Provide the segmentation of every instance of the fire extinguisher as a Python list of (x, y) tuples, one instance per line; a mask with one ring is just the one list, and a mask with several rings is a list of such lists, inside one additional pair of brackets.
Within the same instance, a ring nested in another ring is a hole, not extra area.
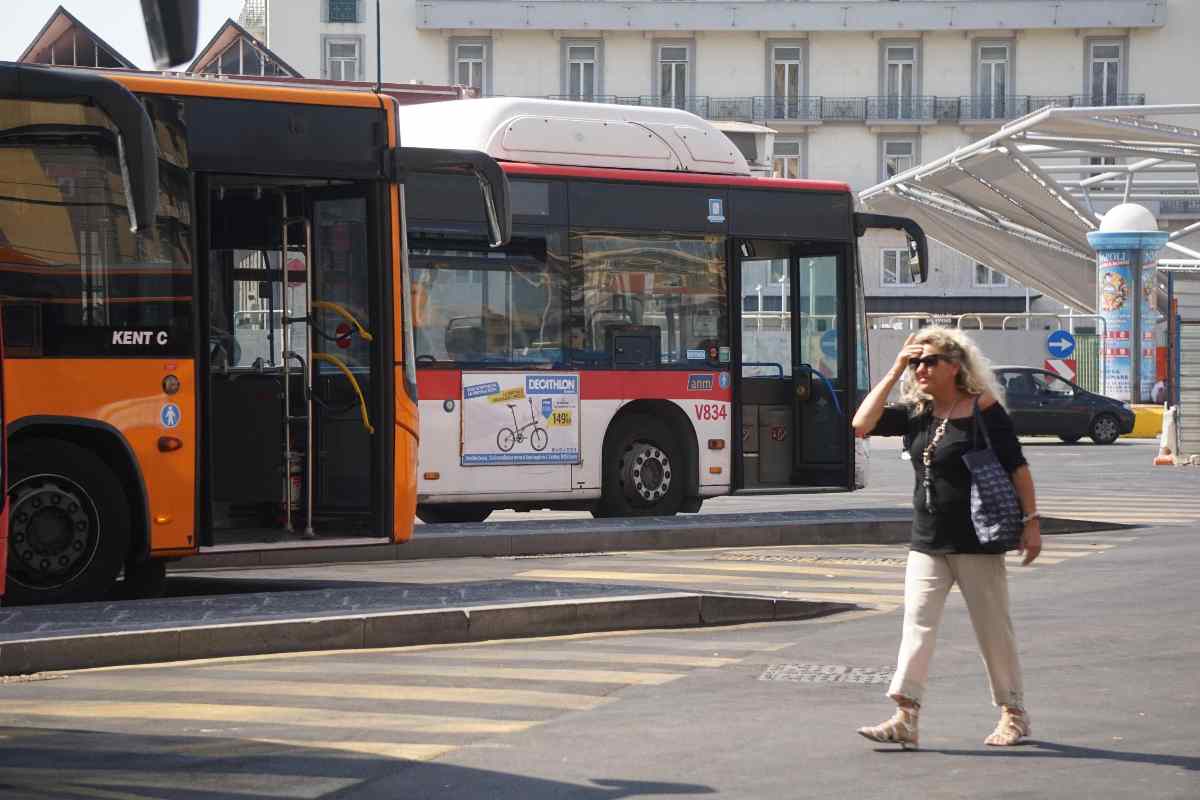
[(304, 459), (304, 453), (292, 452), (288, 468), (288, 502), (293, 512), (298, 511), (300, 507), (303, 487)]

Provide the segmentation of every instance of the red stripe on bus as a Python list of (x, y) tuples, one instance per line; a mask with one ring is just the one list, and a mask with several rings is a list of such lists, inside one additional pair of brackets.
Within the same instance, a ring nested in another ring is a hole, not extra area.
[[(590, 370), (579, 373), (581, 377), (580, 396), (584, 400), (675, 399), (679, 400), (702, 399), (713, 401), (731, 401), (731, 388), (721, 386), (721, 371), (665, 371), (661, 372)], [(461, 372), (457, 370), (418, 370), (418, 387), (420, 400), (461, 399)]]
[(505, 173), (512, 175), (524, 175), (538, 177), (572, 177), (640, 183), (662, 183), (688, 185), (726, 186), (771, 189), (849, 193), (851, 188), (845, 182), (801, 179), (790, 179), (661, 171), (579, 167), (533, 164), (518, 162), (500, 162)]
[(457, 400), (461, 398), (461, 372), (457, 370), (418, 370), (418, 399), (423, 400), (443, 400), (452, 399)]

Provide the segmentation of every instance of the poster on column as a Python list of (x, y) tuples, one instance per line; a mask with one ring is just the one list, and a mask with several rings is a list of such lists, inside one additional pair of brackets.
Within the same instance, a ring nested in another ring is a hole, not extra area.
[(579, 387), (579, 374), (496, 372), (491, 373), (464, 373), (462, 379), (462, 414), (463, 436), (461, 463), (466, 466), (529, 464), (579, 464)]
[(1135, 402), (1150, 402), (1153, 395), (1153, 388), (1157, 378), (1157, 351), (1155, 333), (1155, 328), (1161, 317), (1157, 309), (1156, 288), (1156, 272), (1157, 250), (1142, 251), (1143, 257), (1141, 284), (1142, 288), (1140, 318), (1140, 393)]
[(1132, 349), (1134, 340), (1131, 336), (1133, 303), (1139, 301), (1133, 297), (1133, 280), (1129, 251), (1103, 251), (1098, 254), (1097, 273), (1100, 315), (1105, 321), (1105, 339), (1102, 350), (1104, 380), (1103, 393), (1112, 398), (1129, 402), (1131, 393)]

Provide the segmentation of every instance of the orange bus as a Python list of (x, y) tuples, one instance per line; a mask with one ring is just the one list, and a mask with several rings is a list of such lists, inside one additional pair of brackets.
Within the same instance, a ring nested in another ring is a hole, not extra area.
[(495, 244), (508, 239), (508, 183), (494, 160), (480, 153), (399, 147), (396, 98), (374, 92), (62, 70), (0, 64), (0, 297), (7, 348), (4, 378), (10, 460), (7, 601), (29, 604), (105, 597), (123, 573), (122, 593), (134, 596), (160, 588), (166, 561), (201, 551), (256, 548), (307, 538), (316, 545), (361, 541), (400, 542), (412, 536), (418, 427), (405, 234), (404, 177), (412, 171), (475, 175)]

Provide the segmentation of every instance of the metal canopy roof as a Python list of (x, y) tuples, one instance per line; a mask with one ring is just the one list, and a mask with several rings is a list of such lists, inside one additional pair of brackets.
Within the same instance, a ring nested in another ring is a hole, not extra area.
[[(1077, 309), (1095, 312), (1095, 259), (1085, 234), (1098, 228), (1102, 213), (1120, 202), (1139, 202), (1157, 212), (1164, 201), (1200, 210), (1200, 130), (1172, 122), (1200, 120), (1200, 105), (1089, 108), (1045, 108), (1001, 127), (996, 133), (930, 163), (910, 169), (860, 193), (861, 203), (873, 211), (911, 217), (933, 238)], [(1200, 259), (1200, 252), (1182, 246), (1182, 237), (1200, 230), (1199, 221), (1173, 232), (1164, 259)]]

